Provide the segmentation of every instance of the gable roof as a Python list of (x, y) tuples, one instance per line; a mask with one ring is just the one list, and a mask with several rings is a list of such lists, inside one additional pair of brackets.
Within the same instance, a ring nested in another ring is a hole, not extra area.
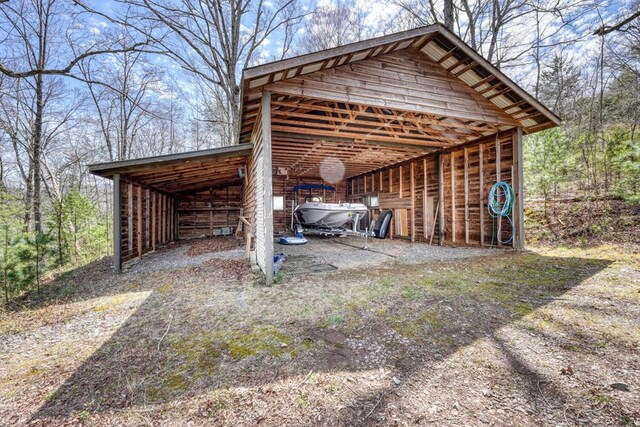
[(251, 116), (257, 108), (257, 103), (265, 86), (322, 71), (408, 49), (417, 49), (448, 72), (522, 125), (525, 132), (529, 133), (559, 125), (561, 121), (558, 116), (513, 81), (442, 25), (437, 24), (358, 42), (245, 69), (242, 80), (242, 107), (241, 142), (246, 138), (247, 126), (252, 124)]

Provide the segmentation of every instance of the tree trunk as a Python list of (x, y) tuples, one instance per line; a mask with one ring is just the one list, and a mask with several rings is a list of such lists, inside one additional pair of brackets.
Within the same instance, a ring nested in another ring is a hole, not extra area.
[(453, 31), (454, 17), (453, 10), (454, 12), (453, 4), (453, 0), (444, 0), (444, 8), (443, 12), (444, 18), (444, 23), (445, 27), (451, 31)]
[(38, 234), (42, 232), (41, 203), (41, 172), (40, 165), (42, 134), (42, 127), (44, 110), (43, 99), (43, 76), (40, 74), (36, 76), (36, 111), (34, 120), (33, 139), (33, 207), (34, 231)]

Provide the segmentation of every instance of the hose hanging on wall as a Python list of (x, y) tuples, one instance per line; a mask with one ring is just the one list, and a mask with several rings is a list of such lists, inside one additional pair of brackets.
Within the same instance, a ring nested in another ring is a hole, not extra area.
[[(513, 208), (514, 194), (513, 189), (510, 184), (504, 181), (499, 181), (494, 184), (489, 191), (487, 208), (490, 215), (493, 219), (492, 226), (492, 241), (491, 245), (493, 247), (494, 237), (502, 244), (508, 244), (513, 240), (515, 233), (515, 226), (510, 216)], [(504, 241), (502, 240), (500, 235), (496, 236), (494, 229), (496, 220), (502, 217), (506, 218), (511, 227), (511, 235), (509, 239)]]

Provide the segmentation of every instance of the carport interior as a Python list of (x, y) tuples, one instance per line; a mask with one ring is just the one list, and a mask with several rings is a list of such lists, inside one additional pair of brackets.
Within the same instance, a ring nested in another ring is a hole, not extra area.
[[(494, 236), (514, 235), (511, 246), (522, 247), (522, 135), (558, 125), (558, 118), (445, 28), (435, 25), (247, 69), (243, 76), (242, 121), (239, 141), (253, 143), (248, 187), (256, 202), (247, 209), (255, 225), (257, 260), (269, 278), (273, 244), (269, 236), (288, 229), (294, 197), (290, 189), (300, 183), (320, 183), (334, 185), (338, 190), (338, 200), (378, 202), (369, 208), (372, 219), (383, 209), (391, 209), (394, 215), (391, 236), (442, 244), (484, 245)], [(486, 215), (486, 197), (492, 184), (498, 181), (509, 181), (515, 190), (514, 212), (508, 221), (514, 225), (512, 229)], [(272, 211), (273, 196), (284, 196), (284, 210)]]
[(208, 150), (91, 165), (88, 169), (94, 174), (112, 179), (114, 184), (114, 250), (115, 268), (119, 271), (122, 262), (135, 258), (177, 239), (208, 235), (231, 234), (238, 226), (238, 219), (242, 212), (243, 184), (247, 160), (252, 148), (251, 143)]

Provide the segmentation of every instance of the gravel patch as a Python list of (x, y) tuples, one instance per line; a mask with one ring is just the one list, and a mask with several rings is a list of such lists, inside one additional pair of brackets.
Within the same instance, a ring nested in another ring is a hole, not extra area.
[(456, 247), (445, 247), (430, 245), (423, 243), (413, 243), (404, 240), (372, 239), (368, 241), (368, 250), (363, 249), (365, 242), (363, 238), (350, 237), (335, 238), (307, 237), (308, 243), (304, 245), (287, 245), (275, 244), (275, 253), (282, 253), (286, 256), (312, 256), (317, 263), (333, 265), (339, 269), (353, 269), (397, 263), (404, 264), (417, 264), (435, 261), (442, 261), (491, 255), (500, 250), (496, 249)]
[(126, 264), (125, 268), (128, 272), (137, 274), (144, 273), (152, 273), (158, 271), (171, 270), (194, 266), (200, 266), (214, 259), (229, 260), (243, 260), (245, 257), (244, 249), (241, 247), (233, 249), (206, 253), (194, 256), (186, 255), (190, 248), (198, 242), (194, 240), (177, 245), (171, 245), (157, 252), (145, 254), (141, 259), (134, 259)]

